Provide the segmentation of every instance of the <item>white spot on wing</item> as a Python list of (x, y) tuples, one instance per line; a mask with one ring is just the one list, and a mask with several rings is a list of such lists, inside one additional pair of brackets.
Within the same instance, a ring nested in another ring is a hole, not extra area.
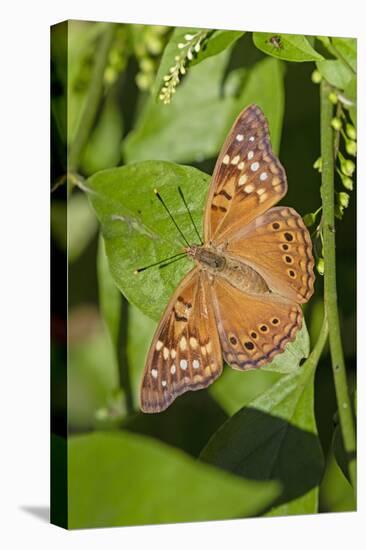
[(253, 172), (258, 170), (259, 166), (259, 163), (258, 162), (254, 162), (253, 164), (252, 162), (251, 169)]
[(185, 337), (183, 336), (180, 341), (180, 349), (183, 351), (185, 351), (187, 346), (187, 341)]
[(194, 359), (192, 364), (193, 368), (198, 369), (200, 366), (200, 364), (198, 360), (196, 359)]
[(265, 181), (267, 179), (268, 175), (266, 172), (263, 172), (260, 176), (260, 180), (263, 181)]
[(244, 135), (242, 134), (237, 134), (236, 139), (236, 140), (240, 142), (243, 141), (244, 137)]
[(194, 337), (190, 337), (189, 342), (190, 342), (190, 346), (194, 349), (196, 349), (198, 344), (197, 339)]
[(256, 141), (255, 140), (254, 136), (250, 136), (249, 139), (250, 142)]
[(161, 384), (162, 384), (163, 387), (166, 387), (167, 383), (167, 381), (166, 380), (162, 380)]
[(156, 379), (158, 377), (158, 373), (157, 369), (152, 369), (151, 372), (152, 377)]
[(241, 186), (245, 184), (247, 180), (247, 176), (246, 175), (243, 175), (239, 178), (238, 185)]
[(172, 364), (170, 370), (171, 374), (172, 374), (174, 375), (176, 371), (176, 367), (175, 364)]
[(164, 347), (163, 351), (163, 355), (164, 359), (168, 359), (170, 354), (169, 351), (170, 350), (166, 347)]
[(180, 362), (180, 367), (182, 370), (186, 370), (188, 366), (188, 363), (186, 359), (181, 359)]
[(238, 164), (239, 160), (240, 160), (240, 156), (238, 155), (237, 155), (231, 160), (231, 164), (234, 165)]
[(159, 340), (158, 340), (156, 344), (156, 350), (159, 351), (163, 346), (163, 342)]
[(251, 160), (253, 158), (254, 154), (254, 152), (253, 151), (249, 151), (248, 154), (248, 159)]
[(227, 165), (228, 163), (229, 165), (230, 159), (229, 155), (226, 154), (223, 159), (222, 163)]

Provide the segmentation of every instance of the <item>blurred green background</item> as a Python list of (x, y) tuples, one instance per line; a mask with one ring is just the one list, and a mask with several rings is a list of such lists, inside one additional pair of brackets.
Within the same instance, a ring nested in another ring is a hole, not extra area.
[[(105, 494), (100, 486), (89, 489), (88, 480), (100, 475), (99, 484), (117, 492), (115, 498), (126, 499), (126, 523), (144, 523), (165, 521), (166, 516), (158, 508), (176, 505), (165, 496), (165, 503), (140, 503), (142, 493), (118, 495), (118, 475), (133, 477), (146, 440), (146, 453), (161, 453), (157, 459), (163, 470), (175, 469), (165, 456), (180, 449), (190, 457), (197, 457), (209, 438), (233, 411), (224, 410), (216, 396), (232, 374), (228, 367), (214, 388), (182, 396), (163, 414), (148, 416), (138, 413), (138, 392), (146, 353), (157, 323), (121, 298), (110, 277), (96, 217), (85, 194), (76, 186), (67, 188), (60, 183), (66, 173), (65, 150), (73, 144), (93, 77), (97, 52), (108, 29), (108, 23), (73, 21), (52, 28), (52, 182), (54, 186), (51, 225), (54, 265), (60, 279), (68, 261), (68, 334), (67, 417), (68, 421), (70, 485), (78, 457), (85, 455), (96, 467), (77, 480), (78, 499), (69, 505), (69, 526), (120, 525), (122, 516), (107, 508), (94, 495)], [(156, 104), (150, 94), (162, 54), (172, 32), (170, 27), (120, 24), (115, 26), (108, 48), (107, 61), (103, 71), (101, 100), (90, 133), (74, 171), (79, 181), (103, 169), (147, 159), (162, 159), (192, 165), (211, 175), (219, 149), (232, 122), (233, 101), (238, 99), (254, 72), (271, 58), (256, 48), (249, 32), (242, 35), (219, 55), (206, 60), (189, 70), (185, 81), (180, 85), (170, 105)], [(276, 69), (264, 66), (268, 79), (252, 93), (283, 105), (283, 117), (279, 156), (287, 172), (289, 187), (284, 203), (295, 208), (302, 216), (320, 206), (320, 175), (312, 166), (320, 154), (319, 115), (319, 86), (311, 81), (314, 63), (277, 62)], [(336, 405), (330, 360), (327, 349), (318, 366), (315, 383), (315, 411), (320, 440), (326, 461), (326, 469), (320, 486), (319, 512), (353, 511), (355, 505), (351, 488), (335, 460), (331, 443), (334, 432)], [(356, 346), (355, 338), (356, 310), (356, 207), (354, 193), (341, 221), (337, 223), (337, 274), (343, 343), (351, 388), (355, 386)], [(53, 314), (53, 349), (53, 425), (55, 435), (65, 435), (62, 424), (65, 413), (65, 330), (54, 319), (65, 319), (64, 294), (55, 292)], [(259, 371), (247, 373), (245, 387), (239, 398), (242, 407), (275, 383), (281, 375), (271, 372)], [(315, 295), (304, 309), (312, 344), (316, 339), (322, 319), (322, 277), (317, 275)], [(222, 506), (218, 518), (242, 516), (246, 511), (227, 505), (224, 512), (225, 503), (233, 500), (234, 485), (226, 478), (218, 490), (207, 495), (207, 501), (213, 503), (222, 498)], [(125, 439), (124, 448), (132, 447), (128, 471), (121, 455), (122, 473), (108, 462), (111, 455), (118, 454), (113, 445), (116, 433)], [(115, 303), (112, 314), (122, 319), (119, 334), (112, 334), (103, 318), (103, 299)], [(128, 367), (135, 412), (127, 414), (128, 404), (121, 386), (120, 362)], [(208, 506), (207, 513), (193, 519), (215, 518)], [(182, 503), (182, 514), (171, 515), (171, 522), (185, 517)], [(151, 481), (150, 474), (143, 463), (147, 487)], [(192, 484), (189, 490), (182, 488), (182, 494), (196, 491)], [(163, 483), (175, 483), (173, 473)], [(208, 473), (204, 472), (197, 482), (198, 486)], [(178, 494), (181, 481), (175, 480)], [(156, 505), (156, 515), (149, 512)], [(159, 440), (170, 446), (159, 446)], [(258, 513), (263, 505), (258, 501)]]

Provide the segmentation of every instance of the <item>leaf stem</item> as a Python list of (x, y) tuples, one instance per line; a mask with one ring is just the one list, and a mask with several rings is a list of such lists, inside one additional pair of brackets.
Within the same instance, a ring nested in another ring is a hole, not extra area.
[(321, 140), (322, 174), (321, 195), (323, 207), (324, 269), (324, 293), (325, 311), (329, 321), (329, 339), (334, 381), (342, 435), (345, 450), (350, 459), (348, 465), (351, 482), (356, 493), (356, 469), (355, 454), (356, 446), (355, 429), (347, 381), (346, 369), (342, 345), (337, 298), (336, 275), (336, 269), (334, 203), (334, 138), (331, 123), (334, 108), (328, 98), (330, 86), (324, 79), (321, 84)]
[(95, 118), (103, 91), (103, 75), (107, 64), (109, 51), (113, 40), (116, 29), (116, 24), (110, 23), (106, 28), (100, 40), (96, 54), (95, 61), (87, 94), (84, 109), (79, 122), (74, 139), (69, 151), (68, 162), (68, 172), (77, 170), (81, 154), (87, 141), (93, 126)]

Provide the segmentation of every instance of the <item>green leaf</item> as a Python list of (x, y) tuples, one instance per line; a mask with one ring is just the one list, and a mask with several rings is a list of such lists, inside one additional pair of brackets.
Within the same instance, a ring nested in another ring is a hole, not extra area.
[(178, 185), (183, 191), (196, 224), (200, 228), (204, 202), (210, 177), (194, 168), (160, 161), (148, 161), (100, 172), (91, 177), (85, 184), (89, 190), (89, 197), (101, 223), (110, 269), (115, 282), (130, 302), (151, 318), (158, 319), (174, 290), (187, 271), (194, 265), (187, 257), (162, 269), (155, 267), (135, 275), (135, 270), (180, 252), (183, 244), (177, 231), (153, 192), (156, 186), (189, 242), (196, 242), (197, 238), (184, 205), (178, 193)]
[(226, 413), (230, 416), (236, 413), (244, 406), (266, 391), (276, 382), (281, 378), (281, 374), (273, 372), (269, 372), (262, 369), (254, 369), (243, 372), (233, 369), (226, 364), (222, 375), (209, 388), (209, 392)]
[(354, 75), (344, 89), (344, 94), (348, 100), (352, 102), (352, 105), (348, 106), (349, 113), (353, 124), (357, 129), (357, 79)]
[(348, 467), (348, 463), (347, 454), (345, 450), (343, 442), (342, 435), (339, 424), (335, 428), (333, 435), (333, 447), (334, 455), (338, 465), (343, 473), (343, 474), (348, 480), (351, 483)]
[(357, 68), (357, 40), (354, 38), (346, 38), (332, 37), (331, 42), (335, 49), (335, 53), (337, 54), (338, 58), (342, 58), (349, 64), (352, 69), (356, 72)]
[(304, 321), (302, 329), (298, 333), (295, 341), (287, 345), (284, 352), (278, 355), (267, 365), (261, 368), (242, 372), (226, 367), (224, 373), (216, 383), (210, 387), (210, 392), (227, 413), (231, 415), (235, 413), (241, 408), (266, 390), (281, 378), (281, 374), (297, 373), (300, 369), (300, 363), (303, 358), (307, 358), (309, 354), (310, 348), (308, 332)]
[[(197, 64), (202, 62), (203, 60), (216, 55), (220, 53), (227, 48), (233, 45), (239, 38), (245, 34), (245, 31), (236, 31), (220, 30), (216, 30), (211, 34), (210, 34), (207, 40), (205, 40), (203, 45), (201, 49), (195, 58), (191, 61), (190, 66), (193, 66)], [(189, 66), (188, 69), (189, 72)]]
[(149, 347), (151, 343), (156, 327), (156, 322), (151, 320), (138, 309), (130, 304), (128, 310), (127, 347), (127, 353), (128, 363), (130, 370), (131, 385), (132, 385), (135, 403), (139, 403), (139, 396), (143, 370)]
[(315, 51), (305, 36), (301, 35), (263, 33), (255, 32), (253, 35), (253, 40), (256, 47), (267, 54), (280, 59), (288, 61), (300, 62), (311, 61), (315, 61), (324, 59), (322, 55)]
[(301, 370), (283, 377), (267, 391), (243, 408), (225, 423), (211, 439), (201, 455), (203, 460), (243, 477), (258, 480), (279, 480), (284, 488), (276, 506), (267, 512), (271, 515), (285, 515), (301, 513), (313, 513), (317, 511), (317, 502), (318, 486), (323, 472), (323, 457), (317, 434), (313, 408), (313, 391), (314, 369), (305, 365)]
[(349, 69), (345, 66), (343, 62), (339, 60), (325, 60), (316, 63), (317, 67), (322, 76), (332, 85), (339, 89), (344, 90), (352, 79), (352, 75)]
[(221, 88), (230, 51), (227, 49), (220, 54), (205, 60), (198, 66), (190, 68), (170, 104), (156, 103), (152, 97), (148, 101), (139, 118), (134, 130), (127, 137), (123, 143), (123, 154), (126, 163), (152, 159), (157, 160), (169, 160), (182, 163), (202, 160), (214, 156), (222, 145), (222, 140), (228, 125), (233, 122), (231, 115), (234, 104), (233, 98), (227, 97), (222, 97)]
[[(339, 414), (337, 410), (337, 424), (334, 431), (333, 436), (332, 442), (334, 455), (338, 465), (344, 475), (350, 483), (352, 483), (350, 478), (349, 471), (349, 464), (351, 461), (356, 459), (356, 453), (351, 454), (346, 452), (344, 445), (342, 434), (339, 422)], [(354, 392), (352, 398), (352, 410), (355, 426), (356, 424), (356, 412), (357, 408), (356, 399), (356, 392)]]
[(272, 58), (267, 58), (255, 64), (249, 73), (236, 102), (232, 115), (228, 121), (221, 139), (223, 144), (227, 132), (240, 111), (250, 104), (255, 103), (262, 109), (268, 121), (270, 132), (272, 146), (275, 152), (278, 153), (280, 144), (282, 126), (284, 111), (284, 97), (283, 66), (282, 62)]
[(278, 485), (273, 482), (260, 483), (241, 479), (207, 465), (202, 464), (176, 449), (157, 442), (152, 439), (128, 433), (97, 433), (74, 437), (69, 440), (68, 463), (69, 511), (68, 524), (69, 528), (109, 527), (123, 525), (136, 525), (224, 519), (257, 515), (265, 507), (271, 504), (278, 493)]
[(274, 357), (272, 361), (262, 368), (270, 371), (285, 374), (294, 372), (298, 370), (301, 360), (308, 357), (310, 352), (310, 341), (308, 331), (304, 320), (303, 322), (303, 326), (297, 334), (295, 340), (287, 345), (284, 352)]
[(107, 259), (105, 251), (105, 246), (102, 235), (100, 235), (98, 244), (97, 263), (98, 284), (99, 292), (99, 300), (101, 312), (109, 331), (111, 337), (111, 341), (117, 361), (118, 353), (119, 330), (121, 319), (121, 295), (110, 273)]

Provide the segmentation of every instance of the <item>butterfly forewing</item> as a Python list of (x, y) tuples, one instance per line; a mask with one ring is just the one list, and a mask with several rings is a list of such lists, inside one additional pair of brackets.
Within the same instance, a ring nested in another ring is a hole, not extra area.
[(141, 407), (144, 412), (159, 412), (167, 408), (175, 398), (188, 390), (196, 390), (206, 387), (220, 375), (222, 370), (222, 356), (211, 297), (206, 274), (195, 268), (184, 279), (171, 299), (164, 314), (155, 334), (147, 359), (141, 389)]
[(217, 160), (207, 201), (205, 215), (205, 241), (213, 241), (218, 244), (226, 239), (276, 203), (286, 194), (287, 188), (286, 176), (283, 167), (272, 151), (266, 119), (260, 109), (255, 105), (251, 105), (239, 115), (232, 128)]
[(212, 294), (223, 354), (225, 361), (232, 367), (238, 369), (247, 369), (259, 367), (271, 361), (274, 356), (283, 351), (288, 342), (293, 341), (302, 323), (302, 311), (299, 305), (274, 294), (268, 293), (261, 296), (250, 295), (239, 290), (218, 276), (213, 283)]
[(228, 242), (227, 253), (241, 259), (256, 270), (266, 281), (272, 291), (282, 296), (299, 303), (306, 303), (313, 294), (314, 286), (314, 280), (312, 246), (310, 235), (300, 215), (290, 207), (275, 207), (257, 218), (237, 232)]

